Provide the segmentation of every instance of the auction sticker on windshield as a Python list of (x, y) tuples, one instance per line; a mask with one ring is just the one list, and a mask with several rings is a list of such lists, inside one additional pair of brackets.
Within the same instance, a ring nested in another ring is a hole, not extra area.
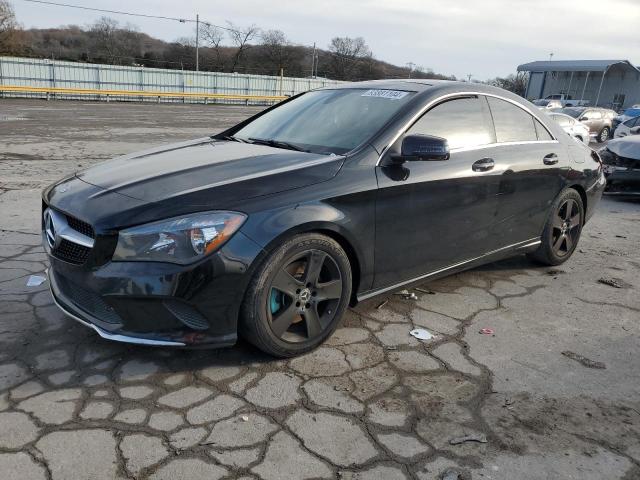
[(367, 97), (373, 97), (384, 98), (394, 100), (401, 99), (406, 96), (410, 92), (393, 90), (373, 89), (369, 89), (360, 96)]

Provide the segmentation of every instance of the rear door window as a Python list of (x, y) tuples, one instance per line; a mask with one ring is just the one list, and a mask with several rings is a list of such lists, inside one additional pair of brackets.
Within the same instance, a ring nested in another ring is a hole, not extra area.
[(495, 127), (497, 143), (510, 142), (535, 141), (538, 139), (534, 117), (523, 109), (507, 101), (488, 96), (488, 100)]
[(436, 136), (447, 139), (450, 149), (469, 148), (490, 144), (495, 142), (491, 121), (486, 103), (483, 98), (473, 97), (467, 97), (449, 100), (437, 105), (426, 113), (408, 130), (408, 134), (422, 134)]

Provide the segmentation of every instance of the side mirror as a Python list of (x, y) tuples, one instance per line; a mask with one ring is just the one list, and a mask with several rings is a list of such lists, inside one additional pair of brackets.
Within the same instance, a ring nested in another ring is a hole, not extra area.
[(448, 160), (450, 156), (449, 148), (447, 140), (443, 138), (434, 136), (417, 134), (412, 134), (404, 136), (401, 147), (401, 154), (392, 159), (397, 163), (402, 163), (408, 161), (441, 161)]
[(639, 134), (640, 134), (640, 126), (637, 126), (630, 129), (630, 133), (634, 135)]
[(584, 116), (585, 117), (581, 117), (579, 120), (579, 121), (584, 122), (584, 121), (588, 121), (589, 119), (588, 117)]

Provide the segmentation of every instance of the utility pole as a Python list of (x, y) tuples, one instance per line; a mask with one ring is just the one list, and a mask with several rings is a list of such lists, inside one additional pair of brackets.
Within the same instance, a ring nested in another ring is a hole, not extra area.
[(199, 14), (196, 14), (196, 71), (199, 71)]
[(467, 77), (468, 80), (466, 80), (470, 83), (471, 82), (472, 74), (468, 74)]
[(411, 62), (407, 62), (406, 64), (409, 70), (409, 78), (411, 78), (411, 76), (413, 69), (416, 65), (415, 63)]
[(314, 70), (316, 59), (316, 44), (314, 41), (313, 48), (312, 57), (311, 74), (311, 78), (315, 78), (314, 74)]
[(554, 54), (552, 51), (549, 55), (549, 61), (551, 61), (554, 55)]

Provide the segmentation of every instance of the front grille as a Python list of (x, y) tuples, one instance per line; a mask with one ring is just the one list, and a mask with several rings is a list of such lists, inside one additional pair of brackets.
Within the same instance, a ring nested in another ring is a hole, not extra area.
[(59, 244), (52, 252), (54, 256), (70, 263), (77, 264), (79, 265), (84, 263), (87, 259), (91, 249), (87, 247), (71, 242), (65, 239), (62, 239)]
[(65, 214), (69, 227), (78, 232), (90, 238), (95, 239), (95, 233), (93, 227), (89, 224), (83, 221), (71, 216)]
[(112, 307), (106, 304), (100, 296), (81, 287), (63, 277), (58, 275), (56, 278), (58, 286), (63, 295), (71, 301), (78, 307), (98, 319), (106, 323), (113, 324), (121, 324), (122, 320)]

